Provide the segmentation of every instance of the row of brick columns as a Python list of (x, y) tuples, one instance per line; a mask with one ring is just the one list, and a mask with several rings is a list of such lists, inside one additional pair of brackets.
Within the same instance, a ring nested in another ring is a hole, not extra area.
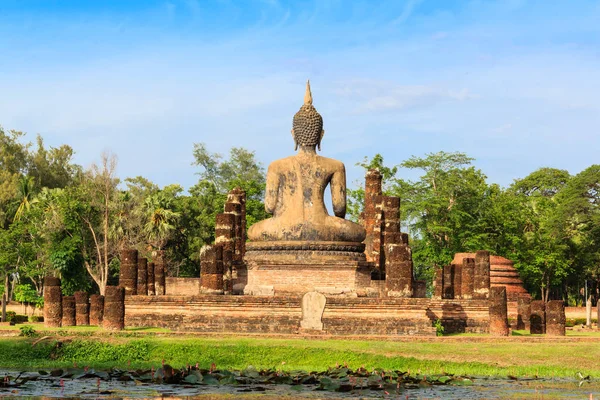
[(93, 295), (88, 298), (88, 293), (81, 291), (75, 292), (73, 296), (62, 296), (60, 279), (47, 276), (44, 280), (44, 323), (46, 327), (86, 326), (88, 325), (101, 326), (106, 329), (117, 330), (124, 329), (125, 307), (124, 303), (125, 289), (122, 287), (106, 286), (105, 296)]
[(235, 188), (228, 193), (223, 213), (217, 214), (215, 230), (215, 243), (211, 246), (205, 246), (202, 250), (200, 256), (201, 273), (200, 288), (201, 293), (214, 294), (231, 294), (233, 290), (233, 283), (237, 278), (238, 271), (243, 265), (243, 258), (245, 253), (246, 231), (246, 194), (241, 188)]
[(139, 257), (138, 250), (133, 249), (121, 250), (120, 257), (120, 263), (119, 286), (124, 288), (126, 295), (164, 295), (166, 291), (165, 276), (165, 262), (164, 251), (156, 251), (154, 255), (154, 262), (148, 262), (148, 258)]
[(461, 265), (451, 264), (436, 270), (433, 284), (434, 288), (433, 299), (488, 299), (490, 291), (490, 255), (488, 251), (477, 251), (475, 258), (464, 258)]

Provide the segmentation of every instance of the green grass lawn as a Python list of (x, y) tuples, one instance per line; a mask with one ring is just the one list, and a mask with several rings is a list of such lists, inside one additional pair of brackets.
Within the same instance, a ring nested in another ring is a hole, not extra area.
[(74, 362), (79, 366), (87, 365), (98, 368), (120, 367), (147, 368), (160, 365), (163, 360), (175, 367), (198, 363), (203, 368), (215, 363), (218, 368), (242, 369), (250, 365), (260, 368), (320, 371), (339, 364), (346, 364), (353, 369), (363, 366), (369, 369), (379, 368), (434, 374), (446, 373), (482, 376), (508, 376), (573, 377), (578, 372), (595, 377), (600, 376), (600, 343), (594, 341), (538, 342), (495, 340), (478, 341), (460, 340), (412, 341), (407, 342), (330, 339), (290, 339), (224, 336), (220, 337), (168, 336), (146, 335), (142, 338), (128, 337), (129, 330), (114, 336), (88, 336), (85, 332), (92, 333), (99, 328), (77, 327), (65, 329), (74, 334), (67, 338), (57, 335), (56, 339), (64, 341), (58, 349), (54, 338), (32, 346), (34, 338), (12, 337), (0, 338), (0, 368), (21, 369), (46, 369), (72, 366)]

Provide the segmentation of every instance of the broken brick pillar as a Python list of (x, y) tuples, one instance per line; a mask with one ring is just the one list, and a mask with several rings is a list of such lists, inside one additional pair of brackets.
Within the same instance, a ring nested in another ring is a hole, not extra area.
[(156, 295), (155, 286), (155, 264), (154, 262), (150, 262), (148, 263), (147, 274), (147, 281), (148, 295), (152, 296)]
[(546, 334), (546, 324), (545, 303), (541, 300), (535, 300), (531, 302), (530, 307), (531, 311), (530, 318), (530, 334)]
[(489, 311), (489, 333), (493, 336), (509, 336), (509, 330), (507, 310), (507, 304), (506, 287), (502, 286), (490, 288), (489, 297), (490, 302)]
[(447, 265), (443, 267), (443, 288), (442, 299), (453, 299), (454, 297), (453, 287), (452, 285), (454, 280), (453, 275), (454, 269), (453, 271), (452, 265)]
[(104, 329), (115, 330), (124, 330), (125, 309), (125, 305), (124, 301), (125, 297), (125, 292), (123, 287), (117, 286), (106, 286), (105, 293), (103, 319), (102, 324)]
[(388, 244), (386, 247), (386, 266), (385, 270), (386, 274), (385, 285), (385, 289), (388, 296), (393, 297), (412, 297), (413, 291), (412, 284), (413, 276), (413, 272), (410, 248), (404, 244)]
[(223, 294), (223, 248), (220, 244), (213, 246), (204, 246), (201, 251), (200, 258), (201, 265), (200, 286), (201, 293), (214, 294)]
[(380, 263), (379, 259), (381, 242), (378, 236), (376, 244), (374, 240), (382, 231), (380, 225), (378, 230), (379, 234), (374, 234), (375, 226), (381, 222), (382, 214), (375, 207), (380, 201), (375, 197), (382, 196), (382, 176), (377, 169), (369, 169), (365, 176), (365, 187), (364, 208), (360, 218), (366, 232), (365, 245), (365, 253), (367, 261), (375, 263), (376, 269), (379, 269)]
[(90, 324), (89, 313), (89, 301), (88, 294), (83, 291), (79, 291), (74, 293), (76, 312), (76, 326), (86, 326)]
[(165, 295), (166, 290), (165, 269), (165, 253), (162, 249), (155, 252), (155, 262), (154, 260), (155, 266), (154, 270), (155, 294), (158, 295)]
[(62, 322), (62, 301), (61, 282), (59, 278), (51, 277), (44, 277), (44, 327), (60, 327)]
[(76, 305), (74, 296), (62, 296), (62, 321), (61, 323), (62, 327), (71, 326), (76, 326)]
[(442, 299), (443, 295), (443, 272), (444, 272), (443, 268), (437, 268), (434, 274), (432, 299), (438, 299), (438, 300)]
[(564, 302), (561, 300), (551, 300), (546, 303), (546, 334), (554, 336), (565, 336), (566, 333), (565, 328), (566, 321), (565, 312)]
[(220, 278), (223, 282), (223, 286), (221, 289), (226, 294), (230, 294), (233, 289), (233, 282), (232, 275), (235, 250), (235, 236), (236, 232), (235, 227), (236, 216), (233, 214), (226, 213), (216, 214), (215, 239), (215, 245), (222, 247), (222, 258), (223, 270)]
[(137, 295), (144, 295), (144, 296), (148, 294), (148, 262), (147, 258), (140, 257), (138, 258), (137, 279), (137, 290), (136, 288)]
[(490, 252), (481, 250), (476, 252), (473, 282), (473, 299), (486, 299), (489, 297), (490, 285)]
[(384, 245), (394, 244), (398, 244), (402, 243), (402, 234), (400, 230), (400, 198), (393, 196), (382, 196), (381, 210), (383, 215), (383, 235)]
[(530, 330), (531, 302), (531, 297), (528, 293), (523, 295), (519, 295), (517, 299), (517, 317), (516, 330)]
[(120, 264), (119, 285), (125, 289), (125, 295), (135, 295), (137, 292), (137, 279), (138, 257), (138, 251), (133, 249), (123, 250), (121, 252)]
[(102, 326), (103, 315), (104, 309), (104, 296), (96, 294), (90, 296), (90, 325), (98, 326)]
[(416, 298), (426, 298), (427, 296), (427, 288), (426, 281), (422, 280), (413, 280), (412, 285), (413, 283), (413, 297)]
[(474, 278), (475, 264), (476, 260), (473, 258), (463, 258), (462, 265), (460, 269), (462, 274), (461, 283), (461, 298), (466, 299), (472, 299), (474, 294)]
[(236, 262), (240, 261), (241, 262), (243, 258), (243, 250), (244, 246), (242, 242), (245, 234), (242, 231), (242, 207), (240, 194), (235, 188), (229, 192), (227, 202), (225, 203), (224, 212), (227, 214), (234, 214), (234, 253), (233, 257)]

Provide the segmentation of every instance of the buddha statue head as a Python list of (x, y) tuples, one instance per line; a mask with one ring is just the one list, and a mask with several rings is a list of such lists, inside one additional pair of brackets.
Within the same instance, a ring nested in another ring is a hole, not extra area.
[(299, 146), (313, 148), (317, 147), (321, 151), (320, 145), (324, 134), (322, 117), (316, 110), (312, 103), (312, 96), (310, 88), (310, 82), (307, 81), (304, 103), (298, 112), (293, 116), (293, 127), (291, 132), (295, 143), (295, 150), (297, 150)]

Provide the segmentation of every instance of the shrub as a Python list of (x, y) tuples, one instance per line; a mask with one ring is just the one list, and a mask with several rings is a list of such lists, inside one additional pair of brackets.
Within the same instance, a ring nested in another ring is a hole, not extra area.
[(437, 319), (433, 324), (433, 325), (436, 329), (436, 336), (443, 336), (444, 332), (444, 327), (442, 323), (441, 319)]
[(35, 315), (31, 315), (28, 317), (28, 321), (32, 323), (43, 322), (43, 317)]
[(38, 335), (37, 331), (31, 326), (27, 325), (26, 325), (19, 328), (20, 330), (20, 336), (30, 337), (34, 337)]

